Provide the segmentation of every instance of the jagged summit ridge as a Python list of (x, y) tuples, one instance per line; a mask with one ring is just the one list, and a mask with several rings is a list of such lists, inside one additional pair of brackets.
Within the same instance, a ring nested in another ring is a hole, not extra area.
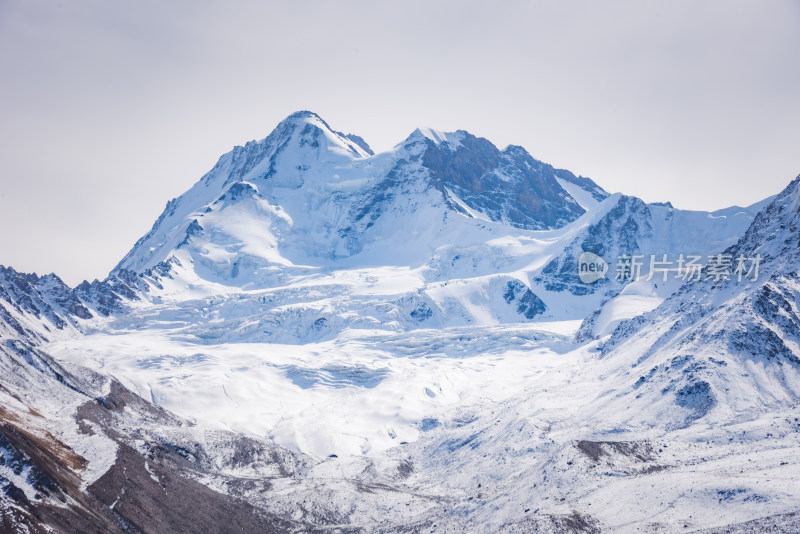
[(359, 136), (352, 134), (347, 134), (337, 131), (330, 127), (324, 119), (314, 112), (303, 110), (291, 114), (278, 125), (270, 136), (276, 135), (278, 144), (285, 142), (299, 130), (301, 135), (309, 139), (311, 143), (318, 142), (323, 135), (329, 144), (328, 149), (342, 150), (356, 157), (369, 157), (373, 152), (367, 143)]
[[(447, 226), (447, 217), (504, 224), (527, 230), (546, 230), (562, 227), (584, 214), (584, 208), (561, 186), (563, 178), (601, 199), (606, 193), (594, 183), (533, 159), (522, 147), (511, 146), (501, 151), (490, 142), (461, 130), (450, 134), (420, 128), (389, 152), (375, 154), (361, 137), (335, 131), (318, 114), (301, 110), (284, 119), (266, 138), (239, 146), (221, 157), (215, 166), (185, 194), (169, 203), (155, 224), (115, 268), (142, 272), (173, 257), (180, 247), (192, 251), (188, 264), (209, 266), (207, 274), (233, 271), (239, 253), (245, 248), (257, 253), (244, 261), (251, 273), (269, 265), (320, 265), (321, 258), (334, 259), (358, 255), (373, 243), (389, 238), (383, 231), (419, 227), (420, 232), (429, 230), (430, 225)], [(265, 229), (258, 236), (242, 234), (243, 220), (249, 217), (251, 227)], [(248, 198), (238, 197), (231, 187), (241, 183), (248, 184)], [(237, 246), (246, 237), (256, 237), (256, 244)], [(234, 197), (250, 206), (233, 207)], [(193, 238), (199, 245), (192, 249)]]

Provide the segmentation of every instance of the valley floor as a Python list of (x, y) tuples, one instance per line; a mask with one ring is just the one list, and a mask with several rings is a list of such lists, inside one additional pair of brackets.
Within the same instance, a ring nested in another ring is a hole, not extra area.
[[(723, 423), (701, 419), (684, 428), (616, 425), (597, 415), (610, 396), (631, 388), (600, 355), (597, 342), (577, 346), (571, 339), (580, 322), (563, 321), (410, 331), (346, 330), (331, 339), (301, 344), (247, 343), (205, 344), (174, 324), (143, 328), (120, 325), (93, 334), (52, 342), (45, 349), (55, 357), (112, 375), (141, 396), (204, 427), (228, 429), (272, 442), (308, 457), (311, 466), (301, 475), (274, 480), (269, 495), (244, 492), (245, 499), (295, 520), (351, 528), (421, 531), (554, 531), (682, 532), (712, 528), (795, 512), (800, 501), (800, 415), (794, 409)], [(790, 529), (797, 525), (796, 516), (781, 516)]]

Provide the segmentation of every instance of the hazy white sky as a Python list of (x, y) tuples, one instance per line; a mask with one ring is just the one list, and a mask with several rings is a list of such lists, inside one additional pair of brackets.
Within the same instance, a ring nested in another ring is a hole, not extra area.
[(103, 277), (158, 217), (167, 200), (184, 192), (234, 145), (266, 136), (283, 117), (302, 108), (317, 112), (336, 129), (361, 135), (377, 150), (390, 148), (420, 125), (446, 130), (466, 129), (501, 146), (519, 143), (539, 159), (590, 177), (609, 190), (636, 195), (647, 201), (670, 200), (679, 208), (703, 209), (749, 204), (781, 190), (800, 170), (800, 0), (732, 0), (445, 2), (405, 0), (401, 2), (258, 2), (70, 1), (0, 1), (0, 263), (40, 274), (54, 271), (72, 285), (85, 278)]

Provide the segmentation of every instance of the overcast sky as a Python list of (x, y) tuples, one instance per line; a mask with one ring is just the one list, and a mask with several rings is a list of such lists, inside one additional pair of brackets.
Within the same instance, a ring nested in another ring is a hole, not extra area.
[(360, 134), (377, 150), (387, 150), (420, 125), (445, 130), (465, 129), (502, 147), (511, 143), (524, 146), (534, 157), (592, 178), (607, 189), (692, 209), (715, 209), (734, 204), (746, 205), (777, 192), (800, 172), (800, 4), (797, 0), (470, 2), (243, 2), (88, 1), (52, 2), (0, 0), (0, 263), (40, 274), (54, 271), (72, 285), (85, 278), (103, 277), (155, 221), (167, 201), (186, 190), (234, 145), (265, 137), (281, 119), (300, 108), (318, 112), (335, 129)]

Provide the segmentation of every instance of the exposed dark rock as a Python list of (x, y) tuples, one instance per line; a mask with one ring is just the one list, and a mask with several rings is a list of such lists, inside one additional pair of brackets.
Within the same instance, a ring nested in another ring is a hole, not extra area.
[[(438, 143), (426, 138), (421, 139), (427, 145), (422, 157), (422, 163), (430, 172), (433, 185), (448, 199), (451, 192), (471, 208), (485, 214), (492, 220), (505, 222), (515, 227), (536, 230), (561, 227), (579, 217), (585, 211), (564, 190), (556, 180), (558, 173), (553, 167), (534, 159), (520, 146), (511, 146), (501, 151), (486, 139), (476, 137), (464, 131), (458, 131), (459, 142), (455, 147), (448, 143)], [(450, 206), (461, 211), (455, 202)]]
[(171, 532), (285, 532), (297, 528), (295, 523), (274, 516), (241, 500), (220, 494), (193, 480), (176, 474), (154, 462), (150, 462), (126, 444), (120, 444), (115, 464), (99, 479), (89, 487), (89, 494), (113, 511), (119, 522), (135, 532), (150, 532), (154, 533)]
[(574, 512), (571, 514), (541, 514), (531, 513), (529, 518), (519, 521), (505, 524), (500, 528), (500, 532), (513, 532), (537, 534), (573, 534), (577, 533), (596, 534), (601, 532), (600, 526), (598, 521), (589, 515)]
[[(537, 280), (544, 283), (545, 288), (551, 291), (568, 291), (576, 295), (586, 295), (601, 291), (609, 297), (617, 293), (628, 281), (616, 280), (615, 260), (624, 255), (641, 254), (641, 242), (652, 236), (651, 213), (646, 204), (638, 198), (621, 196), (613, 208), (596, 223), (585, 230), (558, 256), (546, 264)], [(608, 276), (590, 284), (582, 282), (579, 277), (578, 266), (578, 259), (583, 252), (590, 252), (599, 256), (609, 263)]]
[(597, 441), (581, 440), (576, 443), (576, 448), (593, 461), (598, 462), (605, 457), (612, 458), (617, 455), (631, 458), (641, 462), (650, 462), (655, 460), (654, 448), (652, 444), (648, 442), (624, 441)]
[(416, 308), (410, 312), (410, 316), (417, 322), (422, 322), (430, 318), (433, 314), (433, 310), (424, 302), (420, 302)]
[(527, 319), (531, 319), (545, 312), (547, 308), (543, 301), (531, 291), (531, 289), (519, 280), (512, 280), (507, 283), (506, 290), (503, 295), (504, 300), (508, 303), (516, 306), (516, 311)]

